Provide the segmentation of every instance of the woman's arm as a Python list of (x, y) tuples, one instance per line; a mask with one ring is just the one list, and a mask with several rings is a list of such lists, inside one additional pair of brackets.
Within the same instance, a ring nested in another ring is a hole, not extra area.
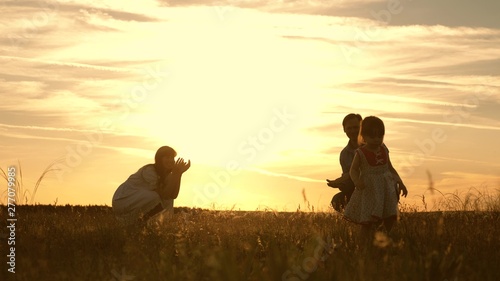
[(165, 179), (164, 188), (163, 192), (160, 193), (160, 197), (163, 199), (176, 199), (178, 196), (180, 188), (182, 173), (175, 172), (171, 172)]
[(351, 178), (354, 183), (355, 187), (360, 189), (364, 189), (364, 183), (360, 177), (361, 176), (360, 165), (360, 156), (356, 153), (353, 160), (349, 173), (349, 174)]
[(189, 169), (190, 165), (190, 161), (186, 162), (181, 158), (176, 161), (173, 168), (172, 172), (165, 177), (165, 181), (162, 188), (158, 192), (162, 199), (176, 199), (178, 196), (180, 188), (182, 174)]

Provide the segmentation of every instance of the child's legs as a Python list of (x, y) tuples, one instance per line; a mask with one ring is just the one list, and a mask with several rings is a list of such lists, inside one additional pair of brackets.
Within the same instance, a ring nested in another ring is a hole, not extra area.
[(369, 246), (372, 242), (374, 235), (374, 225), (372, 224), (364, 224), (362, 225), (358, 236), (359, 244), (363, 247)]
[(397, 217), (396, 216), (392, 216), (394, 217), (391, 217), (384, 219), (384, 225), (388, 233), (389, 232), (390, 232), (392, 228), (396, 222), (397, 221)]

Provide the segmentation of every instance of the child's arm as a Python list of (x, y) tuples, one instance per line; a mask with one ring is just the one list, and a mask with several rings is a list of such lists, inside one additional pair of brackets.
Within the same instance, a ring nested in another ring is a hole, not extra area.
[(404, 197), (406, 197), (408, 193), (408, 191), (401, 178), (398, 173), (393, 166), (389, 158), (388, 162), (389, 166), (389, 168), (392, 173), (396, 179), (396, 180), (399, 185), (399, 187), (402, 192)]
[(356, 153), (352, 162), (349, 174), (351, 178), (354, 183), (355, 187), (360, 189), (364, 189), (364, 183), (362, 179), (360, 178), (361, 174), (360, 169), (360, 158), (358, 154), (359, 153)]

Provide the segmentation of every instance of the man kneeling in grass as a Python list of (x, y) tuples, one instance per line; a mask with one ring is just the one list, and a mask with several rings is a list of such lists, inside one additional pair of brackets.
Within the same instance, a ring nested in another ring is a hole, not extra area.
[(349, 174), (350, 169), (356, 150), (358, 147), (358, 137), (360, 126), (362, 119), (361, 115), (352, 113), (350, 113), (344, 117), (342, 124), (343, 125), (343, 129), (349, 139), (348, 143), (344, 149), (340, 152), (340, 162), (342, 169), (342, 174), (339, 178), (332, 180), (327, 179), (327, 185), (333, 188), (339, 188), (340, 192), (333, 196), (331, 203), (332, 207), (338, 212), (342, 212), (349, 201), (355, 188), (354, 184)]

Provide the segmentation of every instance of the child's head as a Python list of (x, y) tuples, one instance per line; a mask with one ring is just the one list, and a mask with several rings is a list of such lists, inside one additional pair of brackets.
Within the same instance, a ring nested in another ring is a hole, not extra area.
[(175, 162), (174, 158), (175, 158), (177, 154), (175, 150), (172, 148), (168, 146), (161, 146), (157, 151), (155, 155), (155, 165), (157, 172), (162, 172), (166, 170), (171, 170)]
[(383, 138), (385, 134), (385, 127), (383, 122), (380, 118), (373, 116), (369, 116), (362, 120), (361, 127), (359, 136), (359, 140), (360, 144), (365, 144), (367, 140), (368, 139), (379, 138), (383, 140)]

